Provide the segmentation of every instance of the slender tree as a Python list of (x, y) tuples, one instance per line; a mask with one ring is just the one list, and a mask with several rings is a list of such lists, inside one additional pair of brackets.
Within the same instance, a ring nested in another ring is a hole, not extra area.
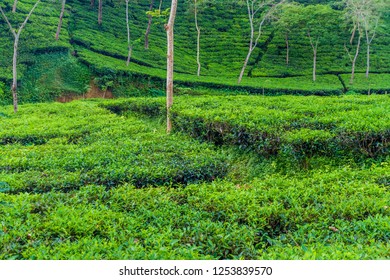
[(91, 8), (94, 7), (95, 3), (95, 0), (90, 0), (90, 4)]
[(59, 23), (57, 29), (56, 35), (55, 36), (56, 40), (59, 40), (59, 36), (61, 31), (63, 19), (64, 14), (65, 10), (66, 0), (62, 0), (62, 5), (60, 14), (59, 19)]
[(366, 77), (369, 78), (370, 64), (370, 52), (372, 43), (375, 37), (376, 37), (378, 24), (381, 16), (382, 11), (386, 9), (385, 4), (383, 0), (344, 0), (345, 8), (345, 15), (348, 21), (353, 23), (352, 33), (350, 43), (352, 46), (356, 32), (358, 32), (358, 39), (354, 59), (351, 59), (352, 65), (351, 78), (350, 83), (352, 84), (354, 79), (354, 75), (357, 56), (358, 56), (363, 35), (364, 33), (366, 44)]
[(296, 30), (298, 18), (301, 6), (293, 2), (294, 3), (289, 3), (282, 6), (281, 13), (280, 17), (279, 17), (277, 22), (276, 27), (281, 33), (284, 33), (284, 37), (286, 49), (286, 65), (289, 65), (290, 61), (290, 34), (295, 32)]
[(149, 48), (149, 36), (151, 28), (152, 23), (152, 19), (153, 17), (151, 13), (153, 10), (154, 0), (150, 0), (150, 4), (148, 18), (148, 23), (147, 28), (145, 33), (145, 37), (144, 48), (147, 49)]
[(101, 25), (102, 23), (102, 10), (103, 0), (99, 0), (98, 5), (98, 24)]
[(197, 32), (197, 63), (198, 67), (197, 72), (197, 76), (200, 76), (201, 67), (200, 58), (200, 40), (201, 32), (198, 23), (198, 5), (197, 0), (194, 0), (194, 11), (195, 25)]
[(246, 57), (241, 71), (238, 79), (238, 83), (241, 83), (244, 74), (248, 63), (253, 51), (257, 46), (260, 38), (262, 34), (262, 29), (267, 20), (271, 20), (279, 5), (283, 4), (287, 0), (246, 0), (247, 9), (250, 26), (250, 36), (249, 49)]
[(174, 24), (176, 15), (177, 7), (177, 0), (171, 0), (171, 6), (169, 19), (167, 24), (165, 25), (165, 29), (167, 33), (167, 78), (166, 91), (167, 121), (167, 133), (170, 133), (172, 128), (172, 124), (170, 116), (170, 110), (173, 104), (173, 78), (174, 56)]
[[(356, 32), (357, 29), (358, 33), (358, 37), (357, 42), (355, 49), (355, 53), (353, 57), (353, 59), (351, 55), (350, 57), (352, 65), (351, 73), (350, 84), (353, 84), (355, 74), (355, 70), (356, 64), (360, 49), (362, 36), (362, 32), (361, 29), (360, 24), (358, 21), (355, 26), (356, 26), (356, 30), (352, 33)], [(353, 35), (352, 34), (350, 42), (353, 42), (352, 36), (355, 36)], [(352, 46), (352, 43), (351, 44)], [(348, 52), (348, 49), (347, 50)]]
[(129, 18), (129, 0), (125, 0), (126, 4), (126, 18), (127, 36), (128, 50), (128, 54), (126, 64), (128, 66), (130, 62), (132, 53), (132, 49), (130, 33)]
[(8, 25), (9, 28), (11, 32), (14, 37), (14, 43), (13, 64), (13, 80), (12, 84), (11, 89), (13, 96), (13, 102), (14, 112), (16, 113), (18, 110), (18, 106), (17, 85), (17, 63), (18, 51), (18, 47), (20, 36), (21, 33), (27, 23), (33, 12), (40, 2), (40, 0), (37, 0), (37, 1), (32, 8), (29, 13), (26, 17), (23, 23), (22, 23), (17, 31), (13, 28), (11, 24), (3, 10), (0, 5), (0, 12)]
[(14, 14), (16, 11), (18, 0), (14, 0), (12, 11)]
[(363, 0), (362, 7), (362, 11), (360, 15), (361, 16), (362, 26), (364, 30), (366, 41), (366, 78), (370, 77), (369, 76), (370, 66), (370, 51), (371, 45), (377, 33), (377, 29), (379, 20), (381, 16), (381, 7), (383, 6), (383, 2), (380, 0)]
[(306, 35), (309, 41), (313, 54), (313, 58), (312, 77), (313, 81), (316, 81), (317, 61), (318, 49), (321, 43), (331, 40), (332, 36), (329, 36), (333, 33), (333, 29), (337, 27), (337, 21), (339, 17), (338, 12), (333, 10), (330, 6), (326, 5), (310, 5), (303, 8), (302, 9), (299, 15), (299, 22), (298, 26)]
[(344, 11), (346, 20), (350, 23), (352, 23), (351, 36), (349, 40), (349, 44), (353, 47), (354, 40), (356, 36), (355, 36), (357, 31), (358, 35), (357, 43), (355, 49), (355, 54), (352, 56), (345, 43), (344, 47), (350, 59), (352, 65), (351, 68), (351, 73), (350, 84), (353, 84), (355, 75), (355, 71), (357, 59), (360, 51), (361, 41), (363, 34), (361, 29), (360, 10), (359, 5), (355, 5), (357, 4), (356, 0), (345, 0), (345, 7)]
[(163, 0), (160, 0), (159, 6), (159, 10), (161, 14), (161, 12), (163, 2)]

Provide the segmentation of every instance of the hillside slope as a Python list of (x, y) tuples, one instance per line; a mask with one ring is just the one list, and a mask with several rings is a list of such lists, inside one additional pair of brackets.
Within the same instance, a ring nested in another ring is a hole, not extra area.
[[(283, 32), (274, 25), (266, 24), (259, 44), (251, 58), (241, 87), (237, 87), (237, 78), (247, 51), (250, 31), (245, 6), (217, 2), (200, 8), (198, 18), (202, 33), (200, 58), (202, 66), (201, 77), (196, 77), (196, 34), (193, 9), (187, 2), (180, 2), (175, 29), (175, 64), (176, 78), (182, 85), (223, 87), (260, 92), (285, 92), (311, 94), (340, 93), (349, 89), (359, 91), (386, 92), (390, 87), (390, 37), (388, 33), (390, 22), (390, 17), (383, 17), (372, 47), (371, 67), (372, 79), (368, 81), (358, 75), (356, 82), (357, 86), (348, 84), (350, 68), (350, 62), (343, 46), (350, 33), (342, 24), (342, 11), (333, 9), (333, 17), (341, 20), (335, 23), (328, 41), (321, 42), (318, 53), (318, 75), (330, 75), (325, 79), (319, 78), (317, 82), (313, 83), (310, 76), (312, 69), (312, 51), (306, 35), (300, 31), (294, 31), (290, 36), (290, 64), (286, 65), (285, 60), (286, 50)], [(97, 23), (97, 7), (91, 7), (90, 1), (68, 0), (60, 41), (55, 41), (54, 36), (57, 27), (60, 5), (56, 2), (42, 2), (31, 18), (21, 36), (19, 66), (19, 74), (22, 95), (26, 101), (45, 101), (50, 94), (56, 96), (71, 92), (79, 93), (88, 89), (89, 81), (69, 85), (69, 81), (62, 75), (65, 71), (52, 69), (48, 72), (42, 61), (58, 61), (59, 68), (71, 65), (75, 76), (83, 77), (87, 75), (85, 68), (66, 53), (72, 53), (77, 56), (78, 60), (89, 66), (90, 75), (96, 78), (95, 82), (102, 87), (111, 87), (117, 95), (127, 95), (122, 92), (133, 91), (134, 85), (129, 85), (129, 77), (138, 78), (138, 85), (152, 82), (152, 86), (162, 91), (165, 74), (166, 52), (166, 35), (163, 27), (166, 17), (153, 17), (149, 40), (149, 49), (144, 49), (144, 36), (148, 21), (146, 13), (149, 9), (149, 1), (136, 1), (130, 4), (130, 27), (133, 49), (132, 62), (127, 68), (125, 62), (127, 54), (127, 37), (125, 19), (125, 7), (123, 1), (104, 1), (102, 26)], [(0, 18), (0, 92), (6, 91), (11, 78), (12, 48), (12, 36), (4, 20)], [(33, 0), (19, 1), (18, 12), (14, 15), (10, 10), (13, 0), (4, 0), (2, 6), (15, 26), (21, 23), (33, 4)], [(364, 43), (357, 64), (357, 72), (363, 73), (365, 69)], [(330, 3), (334, 1), (305, 1), (298, 1), (305, 4)], [(65, 55), (47, 57), (47, 52), (61, 52)], [(163, 1), (162, 11), (169, 8), (169, 1)], [(258, 77), (288, 77), (282, 79), (256, 78)], [(38, 92), (44, 92), (43, 97), (37, 96)], [(56, 81), (57, 85), (53, 85), (50, 81)], [(156, 2), (154, 9), (158, 8)]]

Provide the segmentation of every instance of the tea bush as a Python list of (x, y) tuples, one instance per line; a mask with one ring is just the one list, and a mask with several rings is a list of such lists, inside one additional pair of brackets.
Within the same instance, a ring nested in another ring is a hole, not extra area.
[[(172, 117), (175, 130), (185, 132), (193, 137), (213, 142), (218, 145), (235, 145), (245, 150), (249, 149), (267, 157), (278, 154), (284, 154), (300, 160), (314, 155), (341, 156), (346, 156), (353, 152), (357, 158), (364, 157), (380, 157), (388, 155), (389, 151), (390, 127), (388, 112), (390, 103), (388, 96), (363, 96), (350, 95), (341, 97), (297, 97), (287, 96), (273, 97), (251, 96), (178, 96), (172, 110)], [(119, 100), (105, 106), (116, 112), (129, 110), (154, 115), (159, 113), (158, 105), (163, 112), (164, 105), (161, 99), (132, 99), (123, 101)]]
[(9, 187), (11, 192), (29, 191), (44, 192), (53, 189), (61, 189), (67, 191), (89, 184), (100, 184), (111, 187), (128, 182), (138, 187), (185, 184), (224, 176), (226, 169), (225, 155), (216, 151), (208, 145), (200, 144), (178, 135), (167, 136), (160, 127), (140, 120), (133, 116), (119, 117), (97, 107), (96, 103), (80, 103), (65, 105), (56, 104), (29, 106), (24, 107), (18, 115), (10, 117), (3, 116), (0, 137), (2, 159), (0, 165), (0, 181)]
[(192, 184), (174, 189), (167, 187), (147, 188), (139, 189), (127, 184), (110, 189), (104, 186), (88, 185), (66, 193), (49, 192), (42, 194), (1, 194), (0, 212), (3, 217), (0, 239), (3, 245), (0, 251), (0, 258), (29, 259), (378, 259), (389, 258), (389, 192), (375, 181), (390, 171), (388, 163), (361, 169), (349, 167), (339, 169), (330, 166), (304, 173), (288, 176), (274, 173), (244, 184), (237, 184), (227, 181), (216, 181), (212, 183)]

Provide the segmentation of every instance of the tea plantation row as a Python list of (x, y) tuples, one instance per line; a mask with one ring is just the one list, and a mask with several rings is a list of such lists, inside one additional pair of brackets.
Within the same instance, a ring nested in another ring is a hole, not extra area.
[[(210, 141), (218, 145), (228, 144), (251, 150), (267, 157), (278, 154), (304, 161), (314, 155), (323, 155), (335, 157), (352, 156), (357, 158), (366, 157), (378, 158), (389, 155), (390, 131), (390, 120), (389, 116), (390, 104), (389, 96), (362, 96), (352, 95), (339, 97), (297, 97), (287, 96), (273, 97), (251, 96), (232, 96), (228, 97), (214, 96), (182, 96), (177, 98), (172, 111), (172, 117), (175, 130), (184, 132), (196, 138)], [(147, 113), (156, 113), (164, 108), (163, 99), (132, 99), (107, 103), (106, 107), (116, 112), (129, 110)]]
[[(220, 148), (191, 139), (179, 133), (166, 135), (162, 124), (152, 117), (163, 117), (163, 99), (156, 98), (103, 101), (79, 101), (66, 104), (21, 105), (19, 114), (13, 115), (11, 107), (1, 107), (0, 148), (0, 214), (2, 218), (0, 228), (0, 259), (389, 259), (390, 207), (389, 181), (390, 167), (388, 151), (384, 149), (375, 159), (359, 155), (358, 149), (339, 158), (316, 152), (305, 158), (307, 164), (303, 170), (295, 160), (282, 154), (259, 156), (259, 147), (246, 147), (247, 153), (233, 147), (228, 129), (221, 144), (232, 144)], [(383, 133), (388, 127), (388, 117), (382, 114), (388, 105), (388, 96), (352, 96), (336, 98), (302, 98), (270, 97), (239, 96), (222, 101), (219, 97), (182, 97), (175, 98), (174, 118), (177, 130), (184, 130), (185, 119), (189, 117), (201, 123), (211, 120), (209, 128), (215, 132), (200, 131), (196, 137), (203, 139), (208, 133), (215, 143), (216, 131), (226, 127), (252, 128), (249, 132), (260, 131), (278, 132), (281, 127), (300, 136), (283, 145), (291, 145), (301, 137), (308, 143), (316, 142), (316, 137), (305, 138), (302, 129), (318, 131), (337, 137), (342, 131), (372, 133)], [(352, 121), (345, 114), (359, 110)], [(362, 125), (362, 119), (372, 120), (371, 124)], [(118, 114), (111, 114), (105, 107)]]
[(0, 213), (3, 218), (0, 231), (0, 259), (389, 259), (390, 207), (389, 179), (390, 163), (389, 161), (362, 169), (356, 166), (336, 168), (326, 164), (310, 172), (299, 172), (295, 174), (283, 175), (271, 167), (272, 163), (263, 163), (269, 168), (261, 170), (264, 176), (247, 183), (235, 183), (224, 180), (175, 188), (163, 187), (138, 189), (126, 183), (107, 190), (106, 186), (88, 185), (66, 193), (53, 191), (42, 194), (0, 194)]
[(178, 135), (166, 136), (164, 131), (159, 125), (143, 121), (135, 117), (120, 118), (99, 107), (94, 103), (73, 103), (68, 105), (52, 104), (24, 107), (20, 114), (14, 116), (9, 112), (2, 110), (0, 133), (1, 156), (0, 167), (0, 181), (4, 192), (44, 192), (53, 189), (67, 191), (91, 184), (100, 184), (110, 187), (127, 182), (139, 187), (184, 184), (212, 179), (223, 176), (226, 172), (226, 156), (215, 152), (210, 145), (200, 144), (193, 140), (184, 138)]

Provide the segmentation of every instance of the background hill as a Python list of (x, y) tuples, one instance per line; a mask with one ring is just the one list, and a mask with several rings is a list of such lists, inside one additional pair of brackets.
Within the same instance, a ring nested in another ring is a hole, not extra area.
[[(306, 34), (299, 28), (294, 28), (289, 35), (289, 64), (286, 66), (286, 53), (285, 32), (275, 23), (266, 24), (259, 44), (251, 58), (242, 84), (237, 86), (237, 78), (247, 52), (249, 27), (245, 6), (225, 1), (210, 1), (200, 7), (198, 18), (201, 31), (201, 46), (200, 59), (202, 66), (201, 77), (196, 76), (196, 34), (192, 1), (180, 1), (175, 28), (175, 67), (177, 83), (182, 87), (193, 86), (204, 86), (265, 93), (325, 94), (340, 93), (350, 90), (365, 92), (370, 91), (386, 92), (390, 87), (390, 38), (389, 34), (390, 18), (388, 14), (383, 15), (371, 49), (371, 77), (368, 81), (358, 74), (354, 85), (349, 85), (350, 62), (344, 46), (350, 38), (350, 31), (344, 20), (342, 8), (333, 1), (317, 0), (300, 0), (303, 5), (326, 4), (332, 7), (330, 18), (323, 18), (324, 28), (320, 31), (324, 36), (318, 47), (318, 79), (314, 84), (310, 76), (312, 69), (312, 50)], [(21, 93), (21, 101), (35, 102), (49, 100), (65, 94), (82, 94), (91, 87), (90, 79), (103, 90), (110, 89), (116, 96), (143, 95), (163, 95), (166, 55), (166, 35), (163, 27), (166, 17), (153, 17), (149, 41), (149, 49), (144, 49), (144, 39), (148, 21), (147, 12), (150, 8), (150, 1), (130, 1), (130, 26), (133, 49), (131, 64), (127, 67), (125, 63), (127, 52), (127, 39), (124, 1), (103, 1), (103, 22), (100, 26), (97, 21), (97, 3), (92, 7), (90, 1), (68, 0), (63, 26), (59, 42), (54, 39), (61, 7), (59, 1), (43, 1), (32, 16), (21, 36), (19, 66)], [(1, 17), (0, 22), (0, 92), (3, 103), (10, 103), (9, 87), (12, 71), (12, 36), (5, 22)], [(17, 13), (11, 14), (13, 0), (5, 0), (1, 5), (15, 27), (22, 22), (35, 1), (29, 0), (19, 1)], [(363, 42), (357, 65), (357, 73), (365, 73), (365, 46)], [(162, 11), (169, 9), (169, 1), (162, 1)], [(158, 9), (159, 2), (154, 0), (154, 9)]]

